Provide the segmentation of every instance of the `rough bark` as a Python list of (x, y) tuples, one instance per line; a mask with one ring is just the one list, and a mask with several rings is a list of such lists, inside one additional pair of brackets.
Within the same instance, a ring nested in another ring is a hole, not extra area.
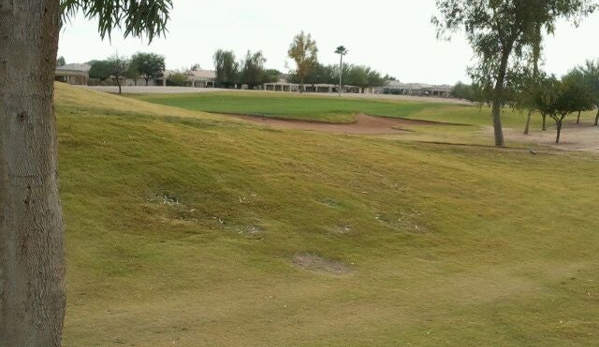
[(504, 84), (508, 65), (511, 48), (509, 49), (505, 49), (502, 56), (499, 70), (496, 83), (494, 90), (494, 95), (492, 105), (492, 111), (494, 131), (495, 143), (496, 147), (503, 147), (505, 143), (504, 142), (504, 137), (502, 128), (501, 115), (501, 109), (503, 105), (504, 89)]
[(64, 253), (63, 222), (58, 192), (56, 121), (53, 108), (53, 86), (59, 30), (60, 0), (0, 0), (0, 345), (9, 347), (60, 347), (65, 305), (64, 280), (65, 270)]

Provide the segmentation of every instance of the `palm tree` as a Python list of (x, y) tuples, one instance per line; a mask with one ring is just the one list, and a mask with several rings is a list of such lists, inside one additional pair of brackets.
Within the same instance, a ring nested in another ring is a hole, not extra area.
[(336, 49), (335, 53), (340, 55), (340, 61), (339, 80), (339, 87), (338, 92), (339, 90), (339, 96), (341, 96), (342, 81), (343, 69), (343, 56), (347, 54), (349, 52), (348, 51), (344, 46), (340, 46)]

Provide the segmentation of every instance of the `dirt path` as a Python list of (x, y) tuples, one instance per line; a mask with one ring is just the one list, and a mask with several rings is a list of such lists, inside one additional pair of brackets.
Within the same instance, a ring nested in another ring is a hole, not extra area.
[(381, 117), (375, 117), (362, 114), (358, 114), (356, 122), (347, 124), (336, 124), (306, 121), (278, 119), (265, 117), (238, 115), (230, 115), (230, 116), (254, 123), (280, 128), (290, 129), (307, 130), (340, 134), (398, 134), (410, 130), (404, 128), (410, 126), (423, 126), (438, 125), (442, 123)]

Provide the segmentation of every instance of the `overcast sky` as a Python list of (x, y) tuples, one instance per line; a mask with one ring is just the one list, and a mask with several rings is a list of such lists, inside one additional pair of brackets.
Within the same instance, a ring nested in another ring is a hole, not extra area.
[[(344, 45), (349, 49), (347, 63), (367, 65), (398, 78), (403, 82), (419, 82), (437, 84), (452, 84), (458, 81), (468, 81), (465, 71), (472, 58), (472, 52), (461, 33), (456, 34), (450, 42), (436, 41), (435, 28), (429, 22), (435, 11), (435, 0), (371, 0), (358, 2), (337, 0), (303, 0), (299, 1), (279, 0), (173, 0), (174, 5), (166, 38), (157, 39), (148, 46), (147, 40), (136, 38), (122, 39), (120, 32), (114, 32), (112, 41), (99, 39), (96, 21), (89, 22), (80, 16), (74, 19), (61, 32), (58, 56), (64, 56), (68, 63), (81, 63), (94, 59), (103, 59), (117, 52), (121, 55), (130, 55), (138, 51), (159, 53), (165, 56), (168, 69), (180, 69), (199, 63), (203, 69), (213, 69), (212, 56), (217, 49), (221, 48), (234, 51), (239, 59), (249, 50), (262, 50), (267, 60), (266, 66), (286, 72), (295, 65), (287, 56), (287, 50), (294, 36), (302, 30), (313, 35), (319, 49), (319, 60), (325, 64), (338, 64), (338, 56), (333, 53), (337, 46)], [(599, 31), (599, 13), (587, 18), (578, 29), (567, 23), (559, 23), (556, 34), (546, 40), (545, 71), (559, 75), (588, 59), (599, 58), (597, 35)]]

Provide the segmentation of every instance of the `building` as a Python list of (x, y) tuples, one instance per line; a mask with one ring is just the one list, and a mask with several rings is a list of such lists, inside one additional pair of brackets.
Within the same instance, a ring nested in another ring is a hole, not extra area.
[(451, 92), (452, 86), (446, 85), (432, 85), (420, 83), (412, 83), (390, 82), (388, 85), (381, 88), (377, 91), (386, 94), (404, 95), (415, 96), (422, 96), (445, 97), (449, 97)]
[(89, 71), (91, 68), (91, 66), (86, 64), (68, 64), (56, 68), (55, 73), (55, 81), (66, 83), (73, 85), (87, 85), (89, 78)]
[[(214, 88), (216, 79), (216, 72), (212, 70), (194, 70), (183, 72), (187, 77), (185, 84), (186, 87), (199, 88)], [(171, 70), (165, 70), (163, 77), (156, 80), (156, 85), (166, 86), (168, 78), (172, 75), (179, 72)]]
[[(263, 86), (264, 90), (269, 91), (298, 92), (300, 92), (301, 84), (290, 83), (283, 81), (272, 83), (265, 83)], [(338, 93), (338, 85), (332, 84), (304, 84), (304, 91), (312, 93)], [(361, 91), (359, 87), (351, 86), (347, 85), (343, 87), (342, 93), (360, 93)]]

